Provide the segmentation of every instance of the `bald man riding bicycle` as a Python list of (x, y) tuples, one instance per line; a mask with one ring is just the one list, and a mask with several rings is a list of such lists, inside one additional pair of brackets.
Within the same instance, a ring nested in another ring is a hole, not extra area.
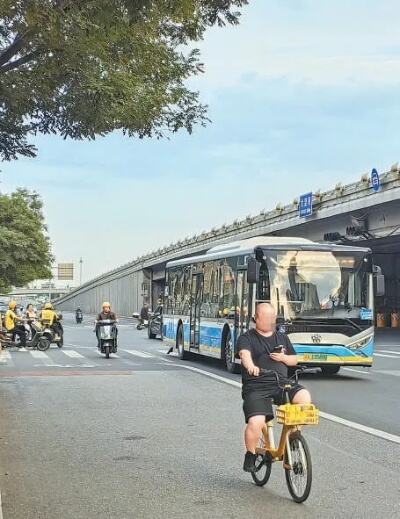
[[(297, 356), (289, 339), (286, 335), (276, 331), (276, 311), (270, 303), (260, 303), (257, 307), (255, 316), (256, 328), (249, 330), (238, 338), (238, 348), (242, 366), (242, 385), (243, 408), (247, 425), (245, 431), (245, 444), (247, 449), (243, 469), (247, 472), (255, 472), (256, 449), (265, 423), (273, 418), (272, 401), (277, 405), (284, 404), (284, 395), (273, 374), (260, 375), (260, 368), (277, 372), (281, 385), (288, 377), (288, 368), (296, 366), (298, 362)], [(297, 404), (307, 404), (311, 402), (310, 393), (298, 383), (293, 385), (289, 393), (291, 402)]]

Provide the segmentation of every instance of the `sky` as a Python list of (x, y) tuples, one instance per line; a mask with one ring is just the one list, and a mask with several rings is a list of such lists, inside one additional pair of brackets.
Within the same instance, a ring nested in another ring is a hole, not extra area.
[(247, 215), (274, 208), (278, 202), (289, 203), (304, 192), (331, 189), (337, 182), (351, 183), (373, 168), (383, 172), (400, 159), (400, 12), (400, 2), (392, 0), (337, 0), (331, 3), (312, 0), (250, 0), (237, 27), (209, 29), (200, 45), (205, 73), (189, 83), (201, 92), (202, 101), (208, 104), (211, 123), (205, 128), (197, 128), (191, 136), (181, 132), (167, 140), (135, 140), (116, 133), (92, 142), (65, 141), (55, 136), (42, 136), (35, 140), (39, 153), (36, 159), (23, 159), (1, 165), (0, 189), (7, 192), (21, 185), (37, 191), (43, 196), (45, 214), (56, 262), (77, 262), (83, 257), (83, 279), (87, 280), (149, 251)]

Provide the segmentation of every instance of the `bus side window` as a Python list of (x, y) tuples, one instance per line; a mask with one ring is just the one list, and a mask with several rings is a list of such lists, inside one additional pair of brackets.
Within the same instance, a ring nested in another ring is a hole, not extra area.
[(226, 261), (222, 268), (222, 276), (223, 294), (220, 308), (220, 312), (222, 312), (222, 317), (227, 318), (234, 318), (235, 313), (234, 311), (235, 295), (234, 272), (231, 266), (229, 266)]
[(181, 316), (183, 307), (183, 299), (184, 291), (183, 293), (184, 283), (184, 267), (178, 267), (176, 271), (176, 279), (174, 297), (175, 305), (175, 309), (174, 313)]
[(168, 285), (167, 306), (167, 313), (171, 314), (172, 316), (174, 313), (174, 292), (175, 272), (171, 269), (168, 273)]
[(219, 317), (220, 301), (219, 302), (220, 288), (220, 269), (219, 262), (215, 261), (213, 264), (213, 270), (211, 288), (211, 295), (212, 317)]
[(190, 281), (191, 271), (190, 266), (186, 266), (183, 270), (182, 283), (182, 299), (183, 297), (181, 313), (185, 316), (189, 316), (190, 312)]

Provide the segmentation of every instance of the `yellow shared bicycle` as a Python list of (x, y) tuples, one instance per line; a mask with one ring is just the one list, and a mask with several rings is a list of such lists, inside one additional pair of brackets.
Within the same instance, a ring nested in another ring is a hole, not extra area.
[(267, 422), (263, 429), (259, 444), (256, 450), (256, 471), (251, 475), (257, 486), (264, 486), (270, 478), (272, 466), (274, 462), (282, 461), (288, 488), (293, 500), (298, 503), (304, 502), (309, 497), (312, 481), (312, 466), (310, 452), (306, 441), (302, 433), (302, 425), (317, 425), (319, 421), (319, 411), (313, 404), (303, 405), (290, 403), (289, 394), (292, 384), (298, 380), (298, 373), (302, 370), (297, 370), (284, 386), (280, 385), (279, 378), (275, 371), (260, 370), (260, 374), (274, 374), (280, 387), (284, 393), (286, 403), (277, 407), (276, 414), (276, 421), (283, 426), (278, 446), (276, 448), (273, 430), (274, 421)]

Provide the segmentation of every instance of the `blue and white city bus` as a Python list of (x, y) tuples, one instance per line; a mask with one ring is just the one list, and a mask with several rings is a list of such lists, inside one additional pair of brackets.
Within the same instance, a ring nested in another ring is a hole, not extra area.
[[(277, 326), (288, 335), (299, 357), (300, 364), (321, 369), (324, 374), (336, 374), (342, 366), (371, 366), (373, 361), (374, 331), (374, 270), (370, 249), (358, 247), (317, 243), (301, 238), (257, 237), (213, 247), (204, 255), (172, 261), (167, 264), (163, 324), (163, 339), (175, 347), (180, 358), (187, 358), (191, 353), (222, 359), (230, 372), (237, 372), (240, 362), (237, 356), (236, 344), (239, 335), (254, 325), (253, 318), (257, 303), (269, 302), (276, 308), (278, 316)], [(382, 287), (382, 279), (377, 279), (378, 286)], [(383, 277), (378, 273), (375, 278)]]

